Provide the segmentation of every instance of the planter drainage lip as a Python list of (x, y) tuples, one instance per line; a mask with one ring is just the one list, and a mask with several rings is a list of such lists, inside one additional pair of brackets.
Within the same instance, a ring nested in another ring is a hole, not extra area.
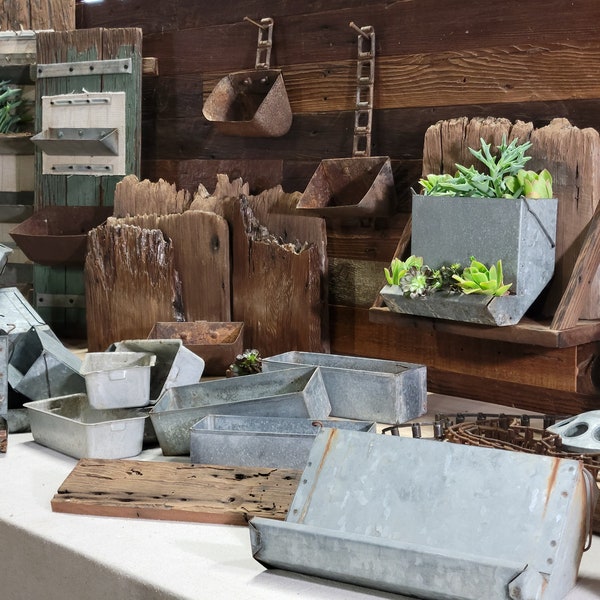
[(164, 455), (186, 455), (190, 453), (191, 427), (204, 417), (211, 414), (250, 416), (297, 417), (320, 419), (328, 417), (331, 411), (331, 407), (319, 368), (312, 367), (295, 367), (268, 373), (262, 373), (207, 381), (168, 389), (161, 396), (149, 413), (159, 444)]
[(422, 598), (465, 600), (504, 600), (511, 598), (561, 600), (575, 584), (585, 536), (584, 531), (594, 499), (593, 482), (579, 461), (440, 442), (324, 428), (317, 435), (285, 522), (255, 516), (249, 523), (253, 557), (263, 565)]

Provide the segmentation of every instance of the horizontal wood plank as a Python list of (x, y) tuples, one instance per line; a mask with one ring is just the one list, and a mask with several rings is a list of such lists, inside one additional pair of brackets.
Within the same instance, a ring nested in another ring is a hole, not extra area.
[(284, 469), (213, 466), (174, 462), (162, 462), (127, 460), (81, 459), (52, 498), (51, 505), (54, 512), (78, 514), (243, 525), (253, 516), (264, 516), (280, 520), (284, 519), (298, 484), (300, 472)]

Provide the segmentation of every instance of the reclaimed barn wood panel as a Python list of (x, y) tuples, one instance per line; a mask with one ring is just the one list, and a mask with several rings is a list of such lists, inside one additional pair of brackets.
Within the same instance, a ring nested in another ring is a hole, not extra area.
[(6, 30), (19, 31), (23, 29), (44, 30), (44, 29), (65, 30), (75, 29), (75, 0), (4, 0), (2, 10), (0, 14), (0, 31)]

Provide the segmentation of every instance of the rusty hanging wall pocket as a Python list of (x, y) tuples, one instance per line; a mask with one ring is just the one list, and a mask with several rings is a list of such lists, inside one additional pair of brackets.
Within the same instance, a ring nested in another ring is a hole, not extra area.
[(259, 28), (255, 69), (231, 73), (219, 81), (206, 100), (203, 107), (203, 114), (207, 120), (214, 123), (219, 132), (227, 135), (247, 137), (280, 137), (289, 131), (292, 121), (292, 113), (281, 70), (269, 68), (272, 45), (273, 19), (264, 17), (259, 23), (245, 17)]
[(353, 147), (353, 158), (323, 159), (309, 182), (297, 206), (298, 209), (311, 216), (348, 218), (355, 217), (387, 216), (394, 211), (396, 199), (394, 181), (390, 158), (386, 156), (371, 157), (371, 143), (375, 66), (375, 32), (372, 26), (357, 27), (352, 21), (349, 25), (358, 32), (357, 84)]

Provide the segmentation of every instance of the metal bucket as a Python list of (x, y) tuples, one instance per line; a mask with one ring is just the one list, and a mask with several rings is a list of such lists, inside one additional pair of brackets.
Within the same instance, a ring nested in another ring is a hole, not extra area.
[(349, 23), (358, 33), (357, 87), (353, 150), (352, 158), (323, 160), (312, 177), (297, 205), (297, 209), (314, 216), (347, 218), (352, 217), (386, 216), (394, 211), (396, 200), (396, 195), (390, 158), (385, 156), (371, 157), (371, 140), (374, 76), (375, 72), (375, 35), (373, 27), (369, 26), (359, 28), (353, 23)]
[(273, 19), (265, 18), (259, 23), (255, 23), (259, 29), (255, 69), (231, 73), (219, 81), (206, 100), (203, 107), (203, 114), (207, 120), (213, 122), (220, 132), (227, 135), (250, 137), (278, 137), (284, 135), (290, 129), (292, 121), (292, 113), (281, 70), (270, 69), (270, 56), (272, 45)]

